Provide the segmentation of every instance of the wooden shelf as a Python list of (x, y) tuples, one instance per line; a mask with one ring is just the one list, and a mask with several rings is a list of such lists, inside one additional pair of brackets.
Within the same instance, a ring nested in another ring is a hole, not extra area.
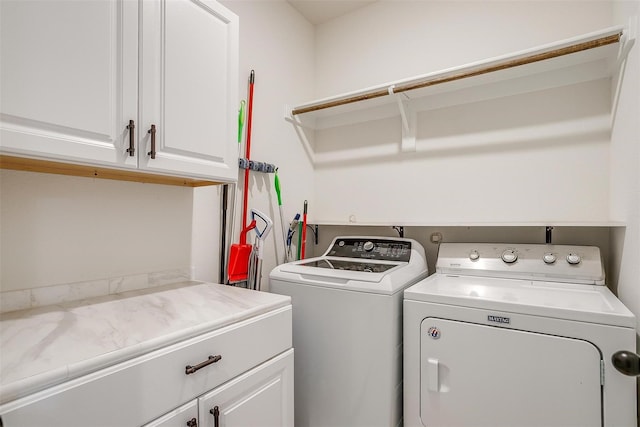
[(75, 164), (28, 158), (0, 155), (0, 169), (5, 169), (35, 172), (103, 179), (138, 182), (143, 183), (170, 185), (178, 186), (195, 187), (224, 184), (220, 182), (173, 176), (167, 176), (147, 173), (130, 170), (123, 170), (113, 169), (97, 166)]
[[(411, 135), (415, 113), (448, 105), (471, 102), (573, 84), (608, 77), (616, 71), (636, 38), (631, 34), (625, 37), (625, 27), (618, 26), (518, 52), (360, 90), (301, 104), (287, 111), (287, 120), (303, 128), (322, 129), (401, 115), (403, 122), (403, 137)], [(455, 92), (450, 100), (441, 97)], [(434, 101), (435, 95), (440, 95), (439, 100)]]

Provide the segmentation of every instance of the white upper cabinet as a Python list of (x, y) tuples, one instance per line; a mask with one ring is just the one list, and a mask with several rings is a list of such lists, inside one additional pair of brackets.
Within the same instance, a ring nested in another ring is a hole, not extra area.
[[(232, 181), (237, 177), (235, 128), (236, 119), (238, 56), (238, 17), (211, 0), (132, 1), (110, 0), (78, 1), (2, 1), (1, 5), (1, 71), (2, 99), (0, 123), (2, 153), (6, 154), (122, 169), (151, 171), (155, 174)], [(151, 124), (155, 127), (156, 154), (151, 155), (152, 149)]]
[[(237, 140), (234, 136), (237, 124), (238, 24), (237, 17), (215, 2), (208, 0), (171, 0), (167, 1), (141, 2), (142, 20), (140, 86), (140, 106), (141, 145), (140, 168), (159, 172), (171, 171), (198, 176), (237, 179)], [(153, 151), (150, 130), (153, 124), (156, 130), (155, 159), (147, 153)]]
[(89, 162), (110, 165), (122, 164), (132, 168), (138, 166), (134, 160), (128, 158), (124, 141), (127, 136), (126, 123), (137, 116), (137, 4), (133, 2), (97, 1), (4, 1), (0, 2), (1, 78), (2, 97), (0, 122), (2, 151), (6, 153), (49, 158), (72, 162)]

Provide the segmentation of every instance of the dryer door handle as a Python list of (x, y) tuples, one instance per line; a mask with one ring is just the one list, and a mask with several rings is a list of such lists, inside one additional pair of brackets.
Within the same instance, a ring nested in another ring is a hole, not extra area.
[(427, 361), (428, 388), (429, 391), (439, 392), (439, 360), (434, 358), (428, 358)]
[(620, 372), (626, 375), (631, 376), (640, 376), (640, 356), (630, 351), (617, 351), (612, 357), (612, 362), (615, 368)]

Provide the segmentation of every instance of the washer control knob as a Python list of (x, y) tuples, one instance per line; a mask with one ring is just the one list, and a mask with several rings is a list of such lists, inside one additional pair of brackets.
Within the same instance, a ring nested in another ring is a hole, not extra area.
[(369, 241), (368, 241), (364, 243), (363, 248), (365, 251), (369, 252), (373, 250), (374, 249), (374, 245), (373, 242)]
[(575, 265), (580, 263), (582, 259), (580, 255), (575, 253), (569, 253), (566, 258), (567, 262), (570, 264)]
[(477, 250), (473, 249), (469, 254), (469, 259), (473, 261), (478, 260), (480, 256)]
[(518, 260), (518, 256), (517, 254), (514, 250), (508, 249), (504, 251), (503, 250), (501, 257), (504, 262), (509, 264), (513, 263)]
[(543, 255), (543, 261), (547, 264), (552, 264), (556, 262), (557, 258), (558, 257), (554, 254), (549, 252)]

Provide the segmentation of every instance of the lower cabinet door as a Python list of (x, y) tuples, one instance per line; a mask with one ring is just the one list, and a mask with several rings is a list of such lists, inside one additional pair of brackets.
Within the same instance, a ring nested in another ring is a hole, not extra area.
[(188, 403), (179, 407), (157, 419), (143, 426), (144, 427), (196, 427), (199, 425), (197, 421), (198, 413), (197, 398)]
[(293, 396), (293, 349), (289, 350), (206, 394), (199, 398), (199, 427), (294, 427)]

